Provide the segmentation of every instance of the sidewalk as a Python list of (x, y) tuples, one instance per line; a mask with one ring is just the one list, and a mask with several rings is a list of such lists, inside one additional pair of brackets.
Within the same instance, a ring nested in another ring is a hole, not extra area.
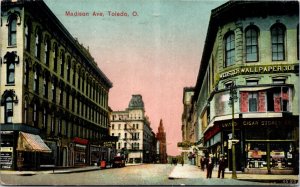
[[(299, 175), (287, 175), (257, 174), (253, 174), (237, 173), (237, 180), (242, 180), (260, 182), (279, 182), (294, 183), (298, 182)], [(169, 179), (184, 178), (206, 178), (206, 170), (202, 171), (201, 169), (196, 166), (188, 164), (186, 164), (183, 166), (178, 164), (173, 170), (169, 176)], [(217, 168), (214, 168), (213, 172), (212, 173), (212, 178), (217, 178), (218, 174)], [(225, 171), (225, 179), (231, 179), (231, 173), (226, 173)]]
[[(85, 166), (87, 167), (69, 168), (60, 168), (50, 170), (34, 171), (22, 171), (4, 170), (0, 170), (0, 175), (3, 174), (10, 174), (27, 176), (39, 174), (62, 174), (69, 173), (84, 172), (91, 171), (108, 169), (113, 168), (109, 166), (105, 167), (107, 168), (101, 169), (100, 166)], [(142, 165), (140, 164), (126, 164), (126, 167), (131, 166)]]

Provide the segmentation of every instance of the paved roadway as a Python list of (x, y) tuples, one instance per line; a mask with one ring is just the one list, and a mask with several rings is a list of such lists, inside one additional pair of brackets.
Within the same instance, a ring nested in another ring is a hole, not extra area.
[(255, 182), (241, 181), (229, 179), (220, 179), (216, 178), (208, 179), (203, 178), (189, 179), (169, 179), (168, 177), (174, 168), (175, 167), (170, 165), (156, 164), (142, 164), (144, 165), (133, 166), (129, 166), (122, 168), (114, 168), (101, 170), (81, 172), (79, 173), (53, 174), (39, 173), (35, 175), (29, 176), (24, 176), (9, 174), (1, 174), (1, 184), (4, 185), (240, 185), (244, 186), (246, 185), (250, 186), (259, 185), (270, 185), (270, 183), (259, 183)]

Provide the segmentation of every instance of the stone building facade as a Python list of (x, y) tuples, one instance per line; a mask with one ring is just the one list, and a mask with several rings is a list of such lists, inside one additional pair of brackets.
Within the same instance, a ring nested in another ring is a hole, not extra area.
[[(218, 158), (222, 154), (228, 158), (229, 170), (232, 165), (231, 139), (240, 140), (235, 144), (236, 150), (236, 162), (237, 170), (255, 173), (259, 172), (268, 173), (298, 173), (299, 149), (299, 5), (297, 1), (266, 1), (262, 2), (250, 1), (230, 1), (212, 10), (207, 33), (206, 40), (194, 94), (199, 126), (203, 131), (203, 142), (209, 153)], [(232, 116), (234, 119), (235, 137), (232, 137)], [(228, 101), (234, 97), (234, 110), (232, 114), (232, 104)]]
[[(13, 1), (7, 0), (1, 2), (1, 38), (0, 90), (1, 102), (0, 111), (1, 147), (12, 147), (11, 162), (7, 168), (17, 168), (17, 161), (23, 161), (23, 167), (32, 168), (38, 168), (42, 165), (71, 166), (91, 164), (93, 152), (106, 151), (98, 142), (104, 137), (108, 136), (108, 96), (112, 83), (99, 68), (91, 55), (67, 30), (51, 11), (43, 1)], [(27, 150), (19, 145), (23, 140), (19, 137), (23, 134), (30, 134), (27, 138), (39, 140), (35, 145), (23, 145), (32, 148)], [(37, 146), (45, 144), (50, 150), (37, 150)]]
[(127, 163), (146, 163), (153, 162), (156, 157), (156, 140), (155, 135), (152, 130), (149, 119), (145, 114), (144, 102), (141, 95), (132, 95), (128, 108), (124, 111), (112, 111), (110, 119), (110, 136), (118, 136), (119, 140), (116, 145), (116, 148), (119, 154), (125, 155)]

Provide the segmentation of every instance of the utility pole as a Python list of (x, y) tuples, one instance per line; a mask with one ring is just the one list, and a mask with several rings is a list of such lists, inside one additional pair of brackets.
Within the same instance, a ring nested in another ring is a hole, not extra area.
[(235, 148), (235, 142), (236, 144), (234, 137), (235, 139), (234, 126), (234, 103), (237, 98), (237, 95), (236, 88), (233, 82), (232, 83), (230, 87), (230, 93), (229, 104), (231, 105), (232, 109), (232, 141), (231, 139), (232, 143), (232, 179), (237, 179), (236, 170), (236, 165)]

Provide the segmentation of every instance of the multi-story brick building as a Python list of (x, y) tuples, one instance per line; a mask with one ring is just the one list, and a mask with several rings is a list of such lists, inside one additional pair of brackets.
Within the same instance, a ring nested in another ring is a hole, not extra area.
[(116, 145), (118, 152), (125, 155), (128, 163), (146, 163), (153, 162), (155, 158), (156, 153), (154, 152), (156, 151), (155, 146), (156, 146), (155, 135), (152, 130), (149, 119), (145, 114), (144, 102), (141, 95), (132, 95), (128, 108), (124, 111), (112, 111), (110, 119), (110, 135), (119, 137), (119, 140)]
[[(299, 5), (297, 1), (230, 1), (212, 10), (199, 72), (194, 95), (197, 108), (197, 120), (203, 132), (204, 143), (210, 153), (217, 157), (221, 154), (227, 155), (230, 170), (232, 165), (232, 153), (229, 139), (232, 139), (232, 115), (234, 118), (235, 138), (240, 141), (235, 144), (236, 150), (236, 160), (237, 170), (248, 172), (287, 173), (298, 172), (299, 150)], [(234, 104), (234, 112), (229, 101), (235, 91), (236, 97)]]
[(0, 93), (1, 97), (0, 116), (1, 140), (1, 154), (10, 150), (10, 160), (0, 166), (4, 168), (17, 168), (17, 162), (27, 168), (37, 168), (41, 165), (53, 164), (59, 166), (67, 166), (86, 165), (92, 163), (91, 156), (94, 151), (100, 151), (99, 141), (104, 137), (108, 136), (108, 93), (113, 84), (98, 67), (88, 50), (78, 43), (51, 11), (43, 1), (14, 1), (6, 0), (1, 2), (1, 34), (0, 50), (1, 54), (0, 73)]

